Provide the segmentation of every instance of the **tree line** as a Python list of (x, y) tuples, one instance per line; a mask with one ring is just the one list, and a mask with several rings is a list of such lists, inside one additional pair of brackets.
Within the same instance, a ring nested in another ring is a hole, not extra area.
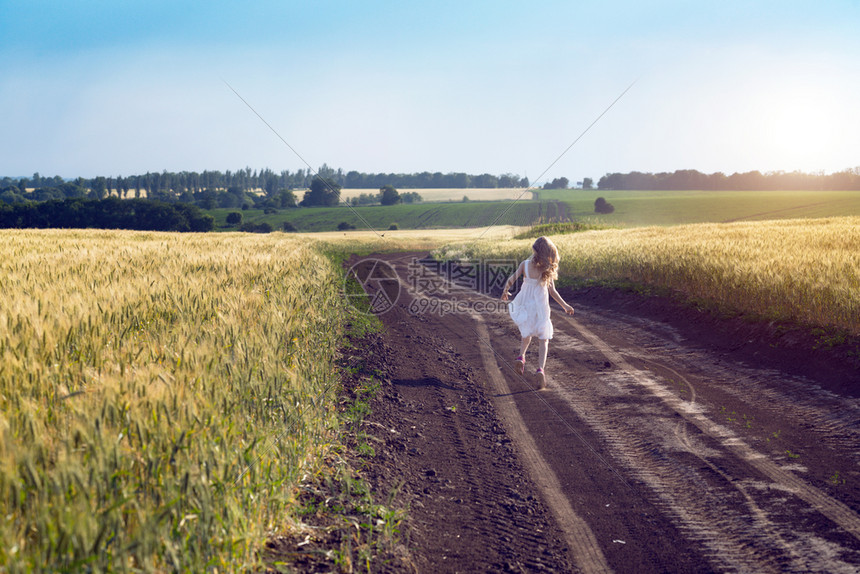
[(384, 173), (362, 173), (355, 171), (350, 171), (344, 175), (340, 173), (324, 175), (328, 178), (332, 179), (344, 188), (351, 189), (380, 189), (387, 185), (400, 189), (481, 188), (508, 188), (529, 187), (529, 178), (511, 174), (494, 175), (490, 174), (471, 175), (464, 173), (423, 172), (408, 174)]
[(800, 190), (806, 191), (823, 190), (837, 191), (848, 190), (860, 190), (860, 167), (829, 174), (778, 171), (765, 173), (754, 171), (726, 175), (721, 172), (707, 174), (694, 170), (677, 170), (671, 173), (648, 173), (636, 172), (607, 174), (600, 178), (596, 187), (601, 190), (716, 190), (735, 191)]
[(215, 226), (214, 217), (204, 213), (195, 205), (139, 199), (123, 200), (114, 197), (101, 200), (80, 198), (9, 204), (0, 203), (0, 228), (70, 228), (123, 229), (158, 231), (204, 232), (213, 230)]
[(31, 177), (14, 178), (0, 177), (0, 191), (6, 195), (8, 203), (14, 194), (24, 199), (27, 193), (37, 192), (38, 200), (85, 196), (102, 199), (114, 193), (122, 198), (146, 198), (164, 200), (179, 200), (182, 196), (206, 191), (215, 192), (234, 189), (274, 196), (280, 191), (308, 189), (315, 177), (321, 177), (344, 188), (369, 189), (382, 189), (386, 184), (399, 188), (473, 188), (528, 187), (528, 179), (511, 174), (495, 175), (488, 174), (474, 175), (463, 173), (422, 172), (413, 174), (344, 172), (324, 165), (316, 172), (300, 169), (294, 172), (287, 170), (277, 173), (269, 169), (253, 170), (249, 167), (235, 171), (215, 171), (149, 172), (140, 175), (124, 176), (101, 176), (68, 180), (59, 176), (43, 177), (37, 172)]

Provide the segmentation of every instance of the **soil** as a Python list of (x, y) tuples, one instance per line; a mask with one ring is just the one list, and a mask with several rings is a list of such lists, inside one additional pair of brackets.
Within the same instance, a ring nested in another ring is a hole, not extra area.
[(860, 349), (857, 340), (834, 338), (799, 327), (751, 322), (742, 317), (724, 318), (672, 299), (598, 288), (560, 291), (577, 312), (570, 318), (553, 302), (554, 337), (549, 346), (547, 389), (536, 390), (537, 344), (528, 350), (524, 375), (515, 370), (520, 338), (496, 292), (486, 294), (452, 285), (450, 269), (432, 282), (416, 281), (418, 253), (354, 257), (348, 264), (373, 300), (386, 329), (364, 341), (363, 361), (383, 379), (364, 429), (374, 437), (375, 453), (362, 472), (377, 492), (392, 493), (392, 505), (408, 511), (400, 556), (377, 562), (378, 571), (457, 572), (857, 572), (860, 567)]

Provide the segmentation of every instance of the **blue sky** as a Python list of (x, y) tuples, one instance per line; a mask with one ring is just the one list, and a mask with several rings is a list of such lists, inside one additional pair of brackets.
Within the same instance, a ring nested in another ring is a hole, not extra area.
[(706, 172), (798, 170), (832, 172), (860, 165), (860, 1), (595, 2), (495, 2), (271, 1), (213, 2), (0, 0), (0, 175), (125, 175), (149, 171), (260, 168), (297, 170), (306, 166), (226, 85), (232, 86), (315, 169), (322, 164), (366, 172), (432, 171), (528, 175), (533, 181), (630, 85), (636, 83), (541, 179), (564, 176), (574, 181), (614, 172), (695, 169)]

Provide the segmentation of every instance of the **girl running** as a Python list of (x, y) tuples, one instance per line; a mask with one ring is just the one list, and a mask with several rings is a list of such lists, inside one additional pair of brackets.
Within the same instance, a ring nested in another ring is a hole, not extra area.
[(547, 384), (544, 371), (549, 341), (553, 335), (553, 328), (550, 318), (549, 296), (556, 300), (564, 309), (567, 314), (574, 315), (574, 309), (563, 300), (554, 287), (554, 281), (557, 277), (557, 269), (560, 258), (556, 247), (548, 237), (539, 237), (532, 246), (532, 256), (521, 263), (513, 275), (506, 281), (501, 301), (508, 301), (510, 286), (516, 282), (520, 275), (524, 275), (523, 286), (508, 307), (510, 315), (518, 327), (522, 338), (520, 355), (516, 359), (518, 372), (522, 375), (525, 369), (525, 355), (533, 336), (537, 337), (539, 346), (538, 367), (536, 371), (538, 389), (543, 390)]

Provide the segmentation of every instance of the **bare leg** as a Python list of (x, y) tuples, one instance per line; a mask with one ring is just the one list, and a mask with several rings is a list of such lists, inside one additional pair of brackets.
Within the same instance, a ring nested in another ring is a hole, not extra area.
[(521, 351), (520, 356), (525, 357), (525, 354), (529, 346), (532, 339), (531, 335), (530, 337), (526, 337), (522, 338), (521, 347)]
[(516, 369), (521, 376), (524, 372), (525, 364), (525, 354), (529, 345), (531, 341), (531, 336), (522, 338), (521, 347), (521, 353), (516, 361), (517, 362)]
[(538, 368), (536, 373), (538, 385), (538, 389), (541, 390), (546, 387), (546, 380), (544, 370), (548, 348), (548, 339), (539, 339), (539, 351)]
[(548, 349), (548, 339), (538, 339), (539, 351), (539, 355), (538, 366), (540, 369), (544, 369), (546, 361)]

